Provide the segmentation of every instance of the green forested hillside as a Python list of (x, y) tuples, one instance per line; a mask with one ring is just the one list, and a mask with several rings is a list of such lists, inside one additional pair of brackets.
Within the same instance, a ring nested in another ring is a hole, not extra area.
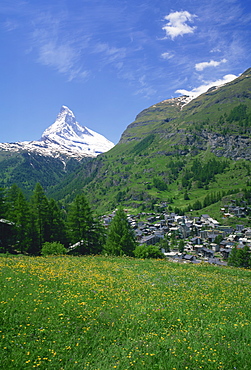
[(181, 103), (183, 98), (171, 99), (157, 104), (141, 112), (133, 123), (129, 125), (123, 134), (119, 143), (111, 150), (88, 163), (78, 170), (70, 179), (53, 188), (50, 194), (55, 197), (69, 201), (72, 195), (84, 190), (91, 203), (101, 212), (112, 209), (121, 203), (128, 207), (144, 209), (151, 209), (157, 204), (165, 203), (170, 207), (181, 210), (198, 209), (211, 206), (222, 199), (223, 205), (227, 198), (223, 198), (231, 195), (239, 199), (243, 199), (244, 189), (248, 189), (251, 182), (250, 174), (251, 144), (251, 68), (234, 81), (219, 88), (214, 88), (185, 105)]
[(74, 159), (65, 158), (65, 162), (60, 159), (47, 156), (43, 156), (38, 154), (24, 151), (20, 152), (14, 152), (0, 151), (0, 187), (7, 188), (14, 184), (16, 184), (22, 189), (26, 196), (30, 196), (37, 182), (38, 182), (46, 189), (59, 183), (66, 175), (76, 171), (80, 163)]
[(80, 193), (84, 192), (93, 207), (101, 213), (114, 209), (120, 203), (130, 208), (151, 209), (162, 204), (183, 213), (189, 209), (215, 212), (214, 205), (220, 201), (218, 208), (233, 197), (241, 203), (250, 189), (251, 179), (250, 175), (251, 145), (251, 69), (247, 69), (240, 77), (221, 87), (213, 88), (188, 103), (187, 97), (174, 98), (158, 103), (139, 113), (134, 122), (129, 125), (122, 135), (119, 143), (111, 150), (93, 159), (87, 158), (80, 163), (73, 159), (60, 160), (31, 153), (18, 153), (0, 152), (0, 187), (9, 187), (15, 182), (28, 196), (38, 181), (43, 187), (47, 195), (68, 204)]

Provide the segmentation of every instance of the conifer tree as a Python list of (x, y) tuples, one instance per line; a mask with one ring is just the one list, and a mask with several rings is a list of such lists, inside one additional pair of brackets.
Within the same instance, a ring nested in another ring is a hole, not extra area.
[(68, 220), (69, 234), (72, 244), (78, 243), (80, 244), (77, 251), (81, 254), (88, 254), (99, 253), (102, 249), (104, 238), (104, 231), (99, 221), (94, 218), (93, 213), (90, 207), (88, 202), (83, 194), (77, 195), (70, 208), (68, 216)]
[(104, 249), (105, 252), (111, 255), (115, 255), (119, 256), (124, 255), (133, 256), (133, 252), (136, 247), (136, 244), (134, 232), (129, 223), (127, 219), (126, 213), (123, 211), (122, 207), (119, 207), (109, 227), (107, 239)]
[(230, 254), (228, 258), (228, 265), (230, 266), (239, 267), (250, 268), (251, 266), (251, 257), (248, 245), (243, 248), (241, 248), (239, 249), (235, 247), (232, 249)]
[(50, 199), (49, 202), (49, 238), (48, 242), (59, 242), (66, 246), (67, 243), (67, 239), (66, 226), (62, 216), (62, 214), (58, 204), (54, 199)]
[(16, 220), (16, 205), (18, 198), (19, 194), (22, 193), (20, 188), (15, 184), (14, 184), (7, 190), (5, 199), (6, 209), (6, 218), (13, 222), (17, 221)]
[(28, 250), (30, 245), (30, 240), (29, 235), (30, 227), (29, 206), (20, 188), (14, 183), (7, 191), (6, 196), (6, 217), (9, 221), (13, 222), (13, 226), (11, 229), (11, 242), (15, 249), (23, 252)]
[(0, 251), (6, 252), (13, 243), (14, 238), (13, 227), (7, 220), (6, 222), (7, 216), (8, 218), (7, 211), (6, 200), (5, 198), (4, 189), (0, 188), (0, 219), (5, 219), (0, 222)]
[(0, 188), (0, 218), (3, 218), (5, 215), (5, 209), (4, 194), (4, 189)]
[(22, 192), (20, 190), (20, 192), (17, 199), (15, 203), (16, 217), (15, 230), (16, 228), (16, 245), (18, 250), (22, 253), (29, 250), (32, 246), (31, 244), (32, 240), (31, 233), (30, 210), (29, 205), (24, 196)]
[(41, 185), (37, 183), (33, 192), (31, 199), (31, 208), (33, 220), (33, 225), (35, 233), (33, 235), (34, 239), (33, 243), (38, 242), (34, 246), (36, 253), (40, 251), (43, 243), (50, 240), (50, 213), (49, 202), (47, 198)]

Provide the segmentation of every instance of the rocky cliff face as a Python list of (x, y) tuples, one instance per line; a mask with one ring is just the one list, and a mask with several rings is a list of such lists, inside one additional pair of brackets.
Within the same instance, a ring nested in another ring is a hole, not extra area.
[(215, 155), (219, 157), (223, 156), (235, 160), (243, 159), (247, 160), (251, 160), (251, 138), (247, 136), (233, 135), (224, 135), (213, 133), (202, 132), (201, 136), (207, 146), (210, 146), (211, 150)]
[[(147, 136), (154, 134), (156, 139), (156, 143), (155, 148), (159, 146), (158, 153), (162, 152), (169, 156), (174, 154), (184, 155), (188, 153), (196, 154), (201, 150), (209, 149), (218, 157), (222, 156), (236, 160), (241, 159), (251, 160), (251, 69), (247, 69), (242, 75), (231, 82), (216, 88), (212, 88), (207, 92), (194, 99), (186, 96), (166, 100), (152, 106), (138, 114), (134, 122), (129, 125), (121, 137), (120, 143), (138, 142)], [(241, 105), (245, 106), (245, 118), (239, 117), (236, 111), (233, 119), (233, 111)], [(230, 118), (232, 113), (232, 121)]]

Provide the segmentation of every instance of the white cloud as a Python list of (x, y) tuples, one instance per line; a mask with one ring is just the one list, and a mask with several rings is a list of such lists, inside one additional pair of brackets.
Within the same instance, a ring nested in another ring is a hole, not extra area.
[(78, 78), (81, 79), (85, 79), (90, 73), (83, 68), (83, 63), (81, 59), (84, 50), (88, 44), (88, 37), (83, 37), (76, 32), (77, 36), (76, 38), (71, 37), (71, 33), (64, 27), (65, 19), (66, 19), (64, 14), (59, 14), (57, 18), (53, 18), (50, 13), (42, 13), (37, 18), (35, 17), (33, 22), (34, 26), (33, 32), (31, 34), (32, 46), (29, 50), (29, 52), (35, 51), (38, 55), (37, 62), (41, 64), (52, 68), (58, 72), (67, 76), (68, 82)]
[(167, 38), (168, 37), (172, 37), (170, 38), (173, 39), (178, 36), (181, 36), (185, 34), (193, 33), (196, 28), (197, 27), (192, 27), (187, 24), (187, 22), (193, 22), (193, 19), (197, 16), (192, 14), (191, 14), (187, 11), (177, 11), (171, 13), (163, 18), (169, 22), (163, 27), (162, 28), (166, 33)]
[(3, 25), (4, 29), (8, 32), (10, 32), (16, 30), (18, 27), (18, 23), (16, 21), (12, 20), (7, 20)]
[(231, 74), (227, 74), (229, 75), (226, 75), (221, 79), (214, 81), (205, 81), (204, 84), (200, 85), (199, 87), (195, 88), (190, 91), (183, 89), (176, 90), (175, 92), (180, 94), (189, 96), (193, 98), (194, 98), (206, 92), (209, 88), (213, 87), (217, 87), (225, 84), (232, 81), (233, 80), (238, 77), (238, 76)]
[(222, 59), (222, 60), (218, 62), (213, 60), (210, 60), (210, 62), (203, 62), (195, 64), (195, 69), (198, 71), (202, 71), (206, 68), (211, 67), (216, 67), (223, 63), (226, 63), (227, 61), (226, 59)]
[(107, 43), (100, 43), (96, 45), (95, 44), (94, 51), (96, 53), (102, 53), (108, 57), (109, 62), (112, 62), (119, 59), (123, 59), (126, 55), (126, 49), (124, 48), (120, 48), (112, 47)]
[(150, 98), (155, 95), (157, 91), (153, 88), (149, 86), (145, 86), (147, 87), (141, 87), (143, 88), (136, 90), (138, 91), (135, 91), (134, 95), (141, 95), (145, 98)]
[(64, 73), (65, 73), (70, 69), (71, 69), (74, 63), (74, 52), (72, 48), (68, 45), (57, 45), (55, 42), (51, 41), (49, 42), (44, 44), (40, 46), (39, 51), (39, 57), (38, 61), (45, 65), (50, 66), (56, 68), (59, 72)]
[(174, 57), (174, 54), (173, 53), (165, 52), (161, 54), (161, 57), (166, 60), (168, 60)]
[(53, 68), (59, 72), (68, 76), (68, 81), (72, 81), (73, 79), (78, 78), (85, 79), (89, 75), (88, 71), (83, 71), (81, 67), (78, 65), (78, 61), (79, 57), (78, 52), (75, 47), (69, 44), (57, 44), (54, 40), (49, 41), (49, 40), (41, 44), (38, 49), (39, 56), (38, 57), (38, 62), (42, 64)]

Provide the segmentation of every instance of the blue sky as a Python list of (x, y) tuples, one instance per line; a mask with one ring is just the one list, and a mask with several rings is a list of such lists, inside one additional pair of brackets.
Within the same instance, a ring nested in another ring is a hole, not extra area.
[(245, 0), (164, 0), (0, 0), (0, 33), (1, 51), (0, 66), (1, 80), (0, 87), (1, 101), (0, 142), (9, 142), (39, 139), (46, 128), (53, 123), (62, 105), (66, 105), (74, 112), (79, 123), (105, 136), (116, 144), (119, 140), (122, 133), (140, 111), (163, 100), (183, 94), (200, 94), (211, 86), (229, 81), (251, 67), (251, 3)]

